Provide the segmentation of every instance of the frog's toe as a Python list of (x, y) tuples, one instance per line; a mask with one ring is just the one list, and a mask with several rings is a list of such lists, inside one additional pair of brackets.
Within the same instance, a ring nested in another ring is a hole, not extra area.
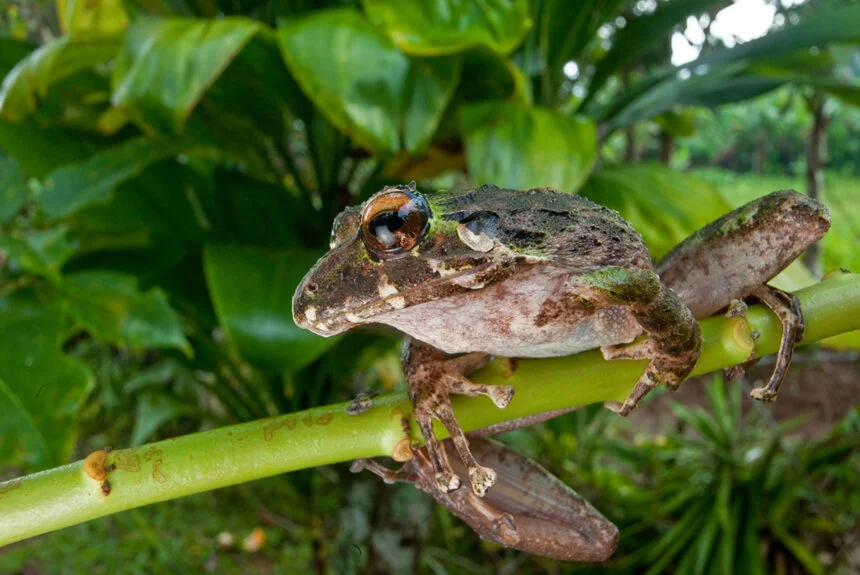
[(443, 472), (435, 474), (435, 482), (440, 492), (444, 493), (448, 493), (459, 488), (461, 484), (461, 480), (455, 473), (449, 472)]
[(469, 476), (473, 491), (478, 497), (484, 497), (488, 489), (494, 485), (497, 479), (497, 474), (493, 469), (481, 466), (474, 466), (469, 469)]
[(513, 386), (506, 386), (499, 385), (495, 386), (489, 386), (489, 397), (497, 407), (504, 408), (508, 406), (514, 397), (515, 390)]
[(651, 339), (646, 339), (641, 341), (630, 344), (624, 344), (604, 346), (600, 349), (605, 360), (639, 360), (654, 357), (657, 351)]

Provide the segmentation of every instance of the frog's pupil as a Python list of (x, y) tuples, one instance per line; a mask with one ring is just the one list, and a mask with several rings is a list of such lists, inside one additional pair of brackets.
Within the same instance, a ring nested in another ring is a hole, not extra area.
[(380, 243), (386, 250), (398, 246), (398, 241), (396, 232), (407, 222), (407, 216), (402, 216), (399, 210), (398, 212), (386, 212), (378, 215), (371, 220), (369, 227)]

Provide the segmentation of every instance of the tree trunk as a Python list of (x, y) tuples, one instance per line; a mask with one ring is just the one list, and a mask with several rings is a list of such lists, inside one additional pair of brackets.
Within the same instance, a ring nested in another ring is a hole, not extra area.
[(660, 141), (660, 160), (664, 165), (669, 166), (672, 158), (674, 143), (674, 137), (664, 130), (661, 130), (659, 135)]
[[(819, 200), (824, 190), (824, 161), (827, 151), (827, 127), (828, 119), (824, 111), (825, 97), (820, 93), (816, 93), (807, 100), (807, 104), (813, 115), (813, 120), (806, 151), (806, 194), (812, 198)], [(822, 273), (820, 246), (816, 242), (806, 250), (803, 261), (815, 277), (820, 277)]]

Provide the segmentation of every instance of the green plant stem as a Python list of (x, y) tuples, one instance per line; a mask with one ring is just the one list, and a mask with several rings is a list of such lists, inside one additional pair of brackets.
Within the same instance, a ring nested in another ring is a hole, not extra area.
[[(390, 455), (396, 445), (407, 437), (401, 426), (401, 418), (409, 418), (412, 438), (420, 437), (410, 416), (412, 408), (403, 392), (376, 398), (371, 410), (352, 417), (345, 413), (346, 404), (331, 405), (291, 414), (184, 436), (131, 449), (110, 451), (106, 463), (118, 466), (109, 474), (110, 494), (103, 494), (101, 483), (87, 475), (82, 461), (0, 483), (0, 541), (2, 545), (120, 511), (299, 469), (369, 457)], [(645, 361), (604, 361), (598, 350), (562, 358), (511, 361), (500, 357), (472, 378), (481, 383), (515, 385), (517, 395), (505, 410), (496, 409), (486, 398), (453, 398), (460, 426), (468, 430), (543, 412), (609, 400), (623, 400), (644, 367)], [(754, 351), (757, 356), (773, 353), (778, 347), (781, 330), (778, 319), (761, 305), (751, 306), (745, 318), (714, 317), (701, 322), (704, 341), (702, 355), (693, 374), (701, 374), (746, 361), (754, 348), (750, 332), (759, 332)], [(860, 275), (838, 272), (816, 285), (798, 292), (806, 322), (806, 343), (860, 328)], [(445, 436), (444, 428), (438, 427), (439, 436)]]

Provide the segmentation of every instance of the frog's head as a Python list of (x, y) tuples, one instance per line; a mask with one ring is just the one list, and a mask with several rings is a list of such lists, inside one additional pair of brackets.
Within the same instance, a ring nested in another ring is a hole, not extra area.
[(293, 316), (297, 325), (323, 336), (335, 335), (359, 324), (379, 322), (385, 313), (480, 288), (509, 275), (519, 258), (498, 240), (499, 217), (479, 208), (451, 212), (445, 208), (444, 196), (426, 196), (416, 191), (414, 182), (406, 186), (387, 186), (359, 207), (349, 207), (336, 217), (333, 227), (330, 251), (317, 262), (300, 283), (293, 297)]

